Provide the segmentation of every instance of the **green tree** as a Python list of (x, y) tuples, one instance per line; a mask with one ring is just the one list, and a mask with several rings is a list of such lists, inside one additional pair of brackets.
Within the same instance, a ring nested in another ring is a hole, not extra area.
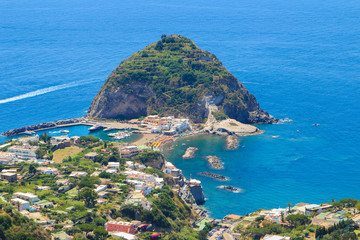
[(288, 216), (287, 215), (286, 219), (289, 223), (295, 227), (301, 226), (302, 225), (306, 225), (310, 223), (311, 221), (312, 220), (308, 217), (304, 215), (298, 214), (292, 214)]
[(34, 174), (35, 174), (37, 170), (36, 169), (34, 165), (35, 164), (30, 164), (29, 169), (29, 173)]
[(93, 231), (96, 238), (97, 239), (102, 240), (106, 239), (106, 238), (108, 234), (108, 232), (104, 229), (106, 228), (100, 227), (96, 227), (94, 231)]
[(81, 199), (85, 199), (85, 203), (86, 207), (91, 208), (95, 206), (96, 200), (98, 196), (98, 194), (92, 189), (88, 187), (84, 187), (81, 191), (79, 197)]

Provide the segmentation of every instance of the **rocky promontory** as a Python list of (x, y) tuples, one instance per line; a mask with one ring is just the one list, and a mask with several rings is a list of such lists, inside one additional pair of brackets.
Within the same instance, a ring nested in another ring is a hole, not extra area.
[(208, 162), (213, 168), (218, 169), (222, 169), (224, 168), (221, 161), (220, 160), (217, 156), (207, 156), (206, 158)]
[(189, 159), (193, 158), (195, 153), (198, 149), (199, 148), (193, 147), (188, 147), (184, 154), (182, 156), (183, 159)]
[(232, 150), (236, 149), (238, 146), (238, 137), (235, 135), (228, 135), (226, 138), (226, 148)]
[(167, 36), (163, 35), (159, 41), (153, 43), (124, 60), (109, 76), (93, 100), (86, 117), (95, 118), (114, 118), (119, 119), (136, 118), (156, 112), (160, 115), (188, 118), (194, 123), (204, 123), (209, 113), (208, 97), (213, 100), (212, 104), (217, 107), (217, 118), (225, 116), (243, 123), (272, 123), (278, 121), (261, 109), (255, 97), (223, 66), (221, 61), (213, 54), (199, 48), (194, 42), (187, 38), (179, 35), (173, 35)]

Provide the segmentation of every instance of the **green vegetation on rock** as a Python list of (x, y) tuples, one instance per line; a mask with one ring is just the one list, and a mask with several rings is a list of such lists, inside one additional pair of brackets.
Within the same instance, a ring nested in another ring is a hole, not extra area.
[(161, 40), (151, 44), (122, 62), (112, 73), (108, 78), (93, 101), (88, 114), (89, 117), (108, 118), (138, 118), (155, 112), (161, 115), (172, 115), (189, 118), (194, 122), (204, 122), (208, 113), (205, 99), (211, 99), (211, 103), (217, 105), (220, 111), (229, 117), (245, 123), (271, 122), (275, 121), (269, 114), (261, 109), (254, 96), (248, 92), (244, 86), (226, 69), (215, 55), (199, 48), (191, 40), (179, 35), (171, 35), (167, 37), (163, 35)]

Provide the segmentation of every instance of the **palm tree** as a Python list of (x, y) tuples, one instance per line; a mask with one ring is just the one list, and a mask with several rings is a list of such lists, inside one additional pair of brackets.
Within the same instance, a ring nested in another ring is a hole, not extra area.
[(289, 209), (288, 211), (290, 214), (291, 210), (291, 205), (293, 204), (289, 203), (287, 204)]
[(335, 200), (336, 199), (331, 199), (332, 206), (334, 204)]
[(282, 210), (281, 215), (281, 222), (285, 222), (284, 216), (284, 212)]
[(16, 201), (17, 210), (20, 211), (20, 202), (18, 201)]

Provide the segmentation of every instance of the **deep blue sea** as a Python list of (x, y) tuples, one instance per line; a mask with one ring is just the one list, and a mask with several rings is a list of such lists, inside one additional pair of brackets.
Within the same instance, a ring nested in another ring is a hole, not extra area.
[[(287, 0), (218, 1), (214, 0), (109, 0), (105, 1), (83, 0), (32, 0), (1, 0), (0, 8), (0, 131), (36, 123), (83, 116), (105, 79), (122, 60), (160, 38), (161, 34), (181, 34), (195, 41), (198, 46), (215, 54), (223, 63), (257, 98), (262, 108), (277, 118), (288, 118), (294, 121), (280, 125), (259, 125), (266, 132), (261, 135), (241, 138), (239, 150), (224, 151), (224, 140), (219, 137), (198, 137), (190, 141), (182, 140), (174, 150), (166, 154), (187, 177), (192, 176), (202, 180), (207, 201), (205, 207), (209, 209), (213, 217), (222, 217), (227, 213), (243, 214), (262, 208), (285, 207), (289, 203), (305, 202), (318, 203), (348, 197), (360, 198), (360, 0)], [(210, 170), (203, 157), (210, 154), (217, 154), (224, 161), (225, 169), (218, 172), (231, 178), (227, 184), (245, 189), (243, 193), (224, 192), (215, 187), (224, 183), (196, 175), (199, 171)], [(188, 145), (201, 147), (194, 160), (181, 160), (179, 157)]]

